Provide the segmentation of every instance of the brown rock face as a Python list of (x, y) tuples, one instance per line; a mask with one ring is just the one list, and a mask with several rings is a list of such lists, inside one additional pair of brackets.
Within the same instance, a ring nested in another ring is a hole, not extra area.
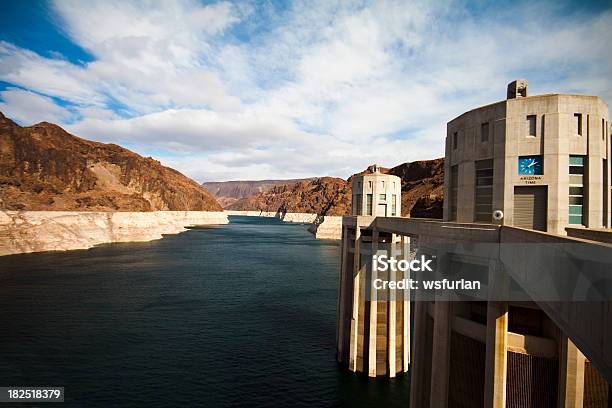
[(351, 197), (350, 187), (344, 179), (330, 177), (324, 177), (303, 181), (290, 185), (275, 186), (271, 190), (237, 201), (227, 208), (233, 210), (253, 210), (257, 211), (314, 213), (324, 215), (345, 215), (350, 213)]
[[(285, 186), (277, 186), (269, 190), (244, 199), (241, 199), (225, 208), (233, 210), (248, 210), (278, 212), (296, 212), (315, 213), (325, 215), (351, 215), (351, 182), (338, 178), (324, 177), (318, 179), (308, 180)], [(389, 169), (381, 168), (383, 172), (395, 175), (402, 179), (402, 216), (409, 216), (417, 218), (442, 218), (443, 204), (444, 158), (406, 163)]]
[(169, 210), (220, 211), (221, 207), (198, 183), (150, 158), (146, 158), (114, 144), (106, 144), (90, 141), (73, 136), (56, 125), (44, 122), (30, 127), (21, 127), (0, 113), (0, 208), (12, 210), (139, 211)]
[(443, 212), (444, 158), (412, 162), (399, 165), (388, 170), (388, 173), (398, 176), (402, 179), (402, 216), (409, 216), (415, 218), (442, 218)]
[(312, 179), (289, 179), (285, 180), (268, 180), (246, 181), (207, 182), (201, 184), (203, 188), (215, 197), (220, 204), (225, 208), (229, 208), (230, 205), (241, 199), (247, 198), (263, 192), (268, 191), (277, 186), (290, 185), (303, 181), (307, 181)]

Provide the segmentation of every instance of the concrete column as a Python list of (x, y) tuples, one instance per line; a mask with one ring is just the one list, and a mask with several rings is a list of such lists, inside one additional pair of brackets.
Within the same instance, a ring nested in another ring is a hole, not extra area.
[(336, 335), (337, 353), (337, 358), (338, 362), (343, 362), (345, 358), (344, 341), (345, 336), (344, 329), (345, 319), (347, 318), (346, 313), (346, 306), (349, 295), (347, 292), (347, 257), (349, 256), (348, 231), (348, 227), (343, 227), (342, 238), (341, 267), (338, 291), (338, 306), (337, 331)]
[(430, 408), (443, 408), (447, 407), (448, 401), (448, 385), (450, 369), (450, 343), (451, 303), (447, 300), (436, 297), (436, 301), (434, 307), (434, 320), (432, 354), (432, 366), (431, 383)]
[[(367, 259), (370, 266), (371, 274), (370, 280), (369, 278), (366, 283), (370, 286), (370, 307), (369, 338), (368, 347), (369, 345), (368, 360), (368, 376), (372, 377), (376, 377), (377, 339), (377, 291), (373, 289), (372, 284), (377, 277), (376, 269), (372, 267), (372, 263), (371, 259)], [(379, 231), (374, 227), (372, 231), (372, 254), (377, 254), (378, 249)]]
[(500, 264), (493, 261), (489, 267), (489, 299), (487, 307), (486, 344), (484, 407), (505, 408), (506, 404), (507, 362), (508, 327), (508, 303), (502, 300), (507, 298), (510, 285), (510, 280)]
[(584, 379), (586, 358), (574, 344), (572, 341), (565, 336), (561, 336), (559, 364), (559, 383), (558, 408), (582, 408), (584, 395)]
[(502, 408), (506, 407), (507, 358), (508, 307), (506, 302), (495, 302), (489, 301), (487, 309), (487, 326), (485, 372), (485, 382), (484, 399), (486, 407)]
[(432, 379), (425, 375), (427, 366), (432, 363), (426, 359), (426, 345), (428, 341), (427, 334), (427, 314), (428, 302), (421, 299), (421, 295), (417, 291), (417, 296), (415, 302), (414, 339), (411, 368), (410, 408), (419, 408), (427, 405), (426, 403), (430, 395), (424, 395), (425, 385)]
[[(396, 328), (397, 308), (396, 310), (397, 302), (397, 290), (389, 290), (388, 295), (388, 303), (389, 307), (388, 312), (388, 333), (387, 331), (388, 339), (387, 347), (388, 363), (388, 373), (391, 378), (396, 377)], [(397, 245), (395, 241), (395, 235), (392, 235), (391, 246), (391, 256), (397, 259), (398, 255)], [(398, 273), (399, 272), (391, 270), (389, 273), (389, 281), (397, 281)]]
[(362, 270), (360, 262), (360, 253), (361, 231), (360, 227), (357, 224), (355, 231), (355, 237), (353, 270), (351, 274), (353, 277), (353, 293), (351, 327), (351, 332), (349, 362), (349, 369), (355, 373), (357, 370), (358, 338), (359, 306), (361, 289), (360, 284), (362, 276)]
[[(436, 299), (434, 307), (434, 325), (433, 330), (431, 382), (430, 403), (430, 408), (445, 408), (448, 404), (448, 390), (450, 367), (451, 317), (452, 319), (451, 304), (449, 300), (447, 291), (436, 293)], [(437, 272), (437, 279), (442, 271), (442, 274), (447, 271), (449, 267), (448, 259), (445, 255), (439, 262), (440, 268)]]
[[(405, 290), (403, 293), (403, 365), (403, 372), (407, 372), (410, 364), (410, 347), (411, 343), (410, 328), (410, 290)], [(409, 238), (401, 235), (401, 259), (409, 259)], [(410, 278), (410, 272), (405, 272), (402, 278)]]

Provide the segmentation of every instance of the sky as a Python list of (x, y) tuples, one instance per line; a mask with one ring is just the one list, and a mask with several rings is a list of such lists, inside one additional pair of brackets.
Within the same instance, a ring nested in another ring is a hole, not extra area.
[(83, 138), (122, 145), (144, 156), (151, 156), (201, 182), (212, 181), (293, 178), (331, 175), (345, 178), (373, 163), (388, 166), (443, 156), (447, 122), (467, 110), (505, 98), (507, 82), (521, 78), (529, 80), (529, 95), (562, 92), (597, 95), (612, 103), (612, 2), (462, 1), (242, 1), (238, 2), (89, 0), (23, 1), (0, 0), (0, 111), (25, 127), (43, 121), (52, 122)]

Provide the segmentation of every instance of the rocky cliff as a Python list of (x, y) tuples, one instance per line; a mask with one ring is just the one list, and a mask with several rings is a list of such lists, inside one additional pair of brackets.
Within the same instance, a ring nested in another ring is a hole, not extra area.
[(409, 216), (415, 218), (442, 218), (443, 212), (444, 158), (428, 160), (405, 163), (392, 168), (386, 172), (397, 176), (402, 179), (402, 216)]
[(71, 211), (0, 211), (0, 256), (22, 253), (79, 249), (86, 249), (103, 243), (145, 241), (161, 239), (163, 235), (180, 233), (193, 226), (221, 225), (229, 222), (226, 214), (221, 212), (188, 211), (108, 212), (85, 211), (81, 212)]
[[(339, 178), (323, 177), (316, 179), (303, 181), (290, 185), (273, 187), (272, 189), (238, 201), (228, 206), (227, 209), (244, 211), (285, 212), (315, 213), (322, 215), (349, 215), (351, 211), (351, 178), (347, 181)], [(443, 204), (444, 158), (406, 163), (391, 168), (381, 168), (382, 172), (396, 175), (402, 179), (402, 216), (409, 216), (417, 218), (442, 218)]]
[(137, 211), (173, 210), (186, 211), (218, 211), (223, 210), (215, 199), (193, 180), (151, 158), (145, 158), (120, 146), (89, 141), (69, 134), (57, 125), (44, 122), (30, 127), (21, 127), (0, 113), (0, 209), (11, 210)]
[(327, 215), (344, 215), (350, 213), (351, 197), (350, 187), (344, 179), (329, 177), (323, 177), (310, 180), (301, 181), (291, 185), (276, 186), (269, 190), (244, 199), (238, 200), (227, 208), (241, 211), (249, 210), (254, 211), (307, 213)]
[(311, 180), (309, 179), (289, 179), (285, 180), (268, 180), (246, 181), (207, 182), (202, 184), (203, 188), (215, 197), (215, 198), (223, 207), (227, 208), (232, 204), (239, 200), (253, 196), (259, 193), (266, 192), (277, 186), (290, 185), (303, 181)]

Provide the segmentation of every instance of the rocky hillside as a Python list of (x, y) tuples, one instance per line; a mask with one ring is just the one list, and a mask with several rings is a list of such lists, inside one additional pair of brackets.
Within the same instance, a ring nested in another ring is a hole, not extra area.
[(276, 212), (289, 212), (312, 213), (327, 215), (344, 215), (350, 213), (351, 197), (350, 187), (344, 179), (329, 177), (323, 177), (304, 181), (288, 185), (276, 186), (269, 190), (244, 199), (238, 200), (227, 208), (233, 210), (250, 210)]
[[(301, 212), (314, 213), (328, 215), (349, 215), (351, 211), (351, 178), (347, 181), (339, 178), (325, 177), (317, 179), (309, 180), (285, 186), (277, 186), (269, 190), (244, 199), (239, 200), (227, 207), (227, 209), (238, 210)], [(402, 179), (402, 216), (408, 216), (418, 218), (442, 218), (443, 204), (444, 159), (437, 159), (405, 163), (392, 168), (381, 168), (382, 172), (396, 175)]]
[(203, 188), (215, 197), (218, 202), (224, 207), (228, 207), (236, 201), (253, 196), (259, 193), (266, 192), (277, 186), (293, 184), (311, 179), (289, 179), (287, 180), (269, 180), (247, 181), (206, 182), (202, 184)]
[(442, 218), (443, 210), (444, 158), (412, 162), (399, 165), (388, 170), (388, 173), (398, 176), (402, 179), (402, 216), (409, 216), (415, 218)]
[(17, 210), (109, 210), (130, 211), (187, 210), (218, 211), (222, 209), (215, 199), (197, 183), (175, 170), (161, 165), (159, 161), (144, 157), (114, 144), (106, 144), (90, 141), (71, 135), (56, 125), (44, 122), (30, 127), (21, 127), (0, 113), (0, 209)]

